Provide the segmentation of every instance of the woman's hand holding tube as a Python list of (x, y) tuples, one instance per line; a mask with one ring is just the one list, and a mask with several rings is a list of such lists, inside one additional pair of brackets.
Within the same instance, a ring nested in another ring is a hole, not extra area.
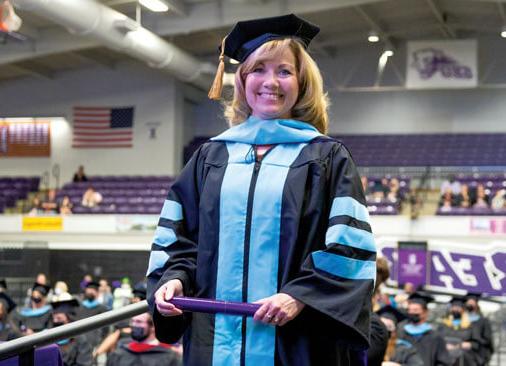
[(167, 282), (158, 289), (155, 294), (155, 303), (158, 311), (161, 315), (166, 316), (173, 316), (182, 315), (183, 313), (180, 309), (176, 308), (170, 301), (174, 296), (184, 296), (183, 291), (183, 286), (181, 280), (175, 279)]
[(255, 312), (254, 317), (255, 320), (268, 324), (283, 326), (289, 321), (293, 320), (302, 310), (304, 308), (305, 304), (285, 293), (279, 293), (272, 296), (256, 301), (263, 305)]

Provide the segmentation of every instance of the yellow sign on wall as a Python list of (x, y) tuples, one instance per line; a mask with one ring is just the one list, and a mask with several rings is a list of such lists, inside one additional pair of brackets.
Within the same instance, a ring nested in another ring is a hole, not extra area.
[(22, 231), (62, 231), (63, 225), (63, 221), (62, 217), (56, 216), (52, 217), (23, 217), (22, 226)]

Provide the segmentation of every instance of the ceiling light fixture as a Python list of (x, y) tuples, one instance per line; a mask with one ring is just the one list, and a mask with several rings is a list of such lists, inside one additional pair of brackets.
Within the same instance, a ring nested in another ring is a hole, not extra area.
[(170, 9), (169, 8), (168, 4), (163, 0), (139, 0), (139, 3), (150, 10), (154, 12), (166, 12)]
[(504, 26), (503, 27), (501, 33), (501, 37), (504, 38), (506, 38), (506, 25)]
[(368, 37), (368, 41), (372, 43), (375, 43), (379, 41), (380, 39), (378, 33), (374, 31), (370, 31)]
[(390, 49), (386, 49), (384, 52), (384, 54), (386, 57), (390, 57), (394, 55), (394, 51)]

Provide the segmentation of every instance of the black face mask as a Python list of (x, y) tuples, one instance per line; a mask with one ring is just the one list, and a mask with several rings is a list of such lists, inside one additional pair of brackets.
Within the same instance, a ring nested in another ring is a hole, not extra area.
[(42, 298), (38, 297), (31, 297), (31, 301), (32, 301), (37, 304), (41, 303), (42, 302)]
[(85, 298), (90, 301), (93, 301), (97, 298), (92, 294), (87, 294), (86, 293)]
[(473, 307), (475, 306), (470, 305), (466, 305), (466, 310), (469, 312), (474, 312), (477, 310)]
[(131, 338), (136, 341), (139, 342), (141, 342), (145, 340), (148, 336), (148, 334), (145, 334), (145, 330), (143, 329), (145, 328), (132, 326), (131, 329)]
[(420, 315), (418, 314), (409, 314), (408, 317), (409, 322), (416, 324), (419, 323), (421, 319), (420, 320)]
[(53, 327), (58, 327), (63, 325), (66, 323), (60, 322), (53, 322)]
[(456, 311), (452, 311), (451, 314), (452, 315), (454, 319), (460, 319), (462, 315), (460, 312)]

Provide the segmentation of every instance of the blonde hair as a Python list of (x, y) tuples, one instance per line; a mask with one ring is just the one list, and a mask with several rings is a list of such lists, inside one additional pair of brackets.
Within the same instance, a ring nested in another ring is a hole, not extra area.
[(252, 111), (246, 100), (245, 91), (245, 81), (247, 74), (253, 70), (262, 60), (273, 59), (281, 55), (285, 50), (289, 49), (293, 54), (296, 60), (297, 78), (299, 85), (299, 95), (297, 100), (291, 111), (292, 117), (294, 119), (306, 122), (316, 127), (319, 132), (326, 134), (328, 130), (328, 118), (327, 109), (329, 104), (327, 95), (323, 90), (323, 80), (318, 67), (315, 62), (307, 52), (299, 41), (293, 38), (274, 40), (265, 43), (256, 50), (239, 66), (235, 75), (235, 83), (234, 96), (232, 102), (225, 106), (225, 117), (231, 126), (237, 125), (243, 123), (250, 115)]

